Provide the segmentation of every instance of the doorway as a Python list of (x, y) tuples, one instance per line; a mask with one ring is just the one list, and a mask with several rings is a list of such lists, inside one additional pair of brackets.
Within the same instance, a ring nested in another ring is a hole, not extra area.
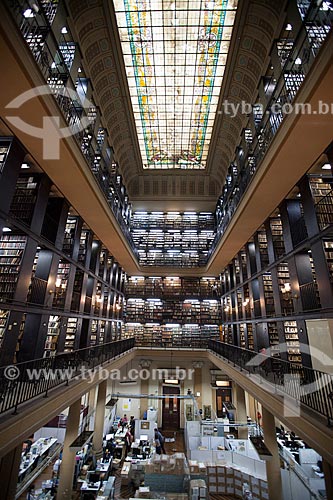
[(168, 397), (164, 398), (162, 402), (162, 426), (163, 430), (168, 430), (177, 431), (180, 426), (180, 397), (174, 397), (180, 395), (180, 386), (171, 386), (163, 385), (163, 395)]
[(220, 388), (216, 390), (216, 409), (217, 417), (222, 419), (225, 415), (225, 410), (223, 406), (223, 403), (230, 403), (231, 401), (231, 388), (224, 388), (222, 389)]

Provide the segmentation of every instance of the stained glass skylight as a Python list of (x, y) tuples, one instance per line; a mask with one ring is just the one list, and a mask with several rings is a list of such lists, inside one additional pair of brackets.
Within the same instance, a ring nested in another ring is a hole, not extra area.
[(238, 0), (141, 0), (114, 0), (116, 15), (140, 147), (144, 169), (151, 169), (205, 169), (209, 145), (226, 63)]

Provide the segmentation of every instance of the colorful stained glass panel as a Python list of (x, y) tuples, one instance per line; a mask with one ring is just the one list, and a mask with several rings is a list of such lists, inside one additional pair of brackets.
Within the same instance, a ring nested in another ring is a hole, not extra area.
[(238, 0), (167, 0), (114, 0), (117, 20), (143, 164), (143, 168), (150, 169), (172, 168), (193, 169), (205, 169), (207, 156), (222, 83)]

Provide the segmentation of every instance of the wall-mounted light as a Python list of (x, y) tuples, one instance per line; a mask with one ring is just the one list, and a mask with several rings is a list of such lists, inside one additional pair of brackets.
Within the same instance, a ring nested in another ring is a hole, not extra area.
[(177, 379), (165, 379), (164, 382), (166, 384), (175, 385), (179, 384), (179, 380)]
[(228, 381), (221, 380), (217, 380), (216, 382), (216, 386), (219, 387), (228, 387), (230, 386), (230, 382)]

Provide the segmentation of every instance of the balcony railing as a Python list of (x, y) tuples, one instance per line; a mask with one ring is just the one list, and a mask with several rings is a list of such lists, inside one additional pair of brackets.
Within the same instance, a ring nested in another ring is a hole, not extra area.
[(293, 400), (317, 412), (326, 418), (329, 426), (333, 426), (333, 374), (332, 374), (309, 368), (298, 363), (292, 363), (287, 361), (218, 341), (210, 340), (208, 344), (209, 348), (215, 353), (227, 359), (228, 362), (251, 374), (258, 375), (264, 381), (268, 382), (269, 388), (273, 394), (283, 394)]
[(63, 384), (68, 385), (71, 379), (86, 370), (92, 370), (107, 361), (109, 361), (121, 355), (134, 347), (134, 339), (130, 338), (71, 352), (58, 354), (52, 357), (45, 358), (19, 363), (15, 365), (0, 367), (0, 414), (12, 409), (15, 414), (20, 405), (38, 396), (44, 395), (46, 397), (51, 389)]
[[(45, 9), (44, 4), (36, 0), (33, 9), (27, 0), (20, 0), (12, 1), (8, 0), (7, 4), (18, 27), (45, 79), (50, 88), (50, 92), (57, 102), (68, 125), (72, 128), (73, 134), (101, 190), (104, 194), (112, 211), (134, 254), (138, 256), (129, 228), (129, 217), (125, 215), (126, 209), (123, 205), (124, 195), (122, 191), (123, 187), (117, 181), (117, 176), (113, 175), (111, 171), (110, 159), (102, 155), (97, 140), (94, 148), (92, 144), (93, 135), (90, 130), (93, 130), (97, 114), (94, 106), (85, 109), (81, 102), (80, 95), (85, 95), (85, 89), (81, 86), (80, 79), (73, 81), (70, 72), (75, 53), (71, 56), (71, 49), (76, 46), (74, 42), (63, 42), (62, 47), (52, 32), (51, 24), (52, 20)], [(83, 118), (89, 118), (89, 126), (85, 130), (79, 131)], [(77, 96), (72, 90), (77, 89)]]
[[(248, 188), (283, 120), (290, 112), (290, 107), (284, 105), (292, 104), (321, 47), (329, 34), (333, 24), (333, 14), (332, 10), (324, 11), (321, 7), (322, 2), (310, 3), (303, 20), (303, 24), (295, 37), (293, 46), (286, 60), (281, 60), (281, 72), (266, 108), (258, 120), (254, 119), (256, 123), (256, 134), (251, 142), (250, 147), (243, 154), (241, 170), (234, 175), (226, 185), (225, 191), (219, 202), (218, 224), (216, 236), (208, 257), (212, 254), (225, 231), (245, 192)], [(304, 230), (300, 228), (300, 235), (302, 239)], [(280, 112), (275, 112), (278, 106)], [(303, 61), (301, 66), (299, 60)]]

